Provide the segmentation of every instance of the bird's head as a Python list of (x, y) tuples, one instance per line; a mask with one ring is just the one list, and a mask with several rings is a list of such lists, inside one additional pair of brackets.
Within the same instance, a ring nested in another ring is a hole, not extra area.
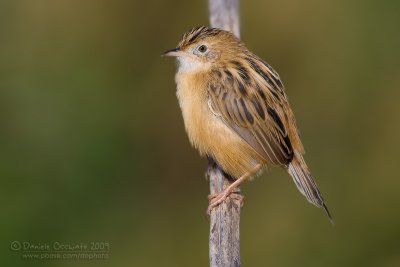
[(215, 28), (201, 27), (197, 27), (185, 33), (176, 48), (167, 51), (162, 55), (167, 56), (177, 57), (179, 65), (179, 70), (184, 72), (189, 71), (196, 71), (209, 68), (217, 64), (223, 64), (224, 62), (228, 62), (240, 54), (240, 52), (244, 52), (245, 49), (241, 42), (230, 32)]

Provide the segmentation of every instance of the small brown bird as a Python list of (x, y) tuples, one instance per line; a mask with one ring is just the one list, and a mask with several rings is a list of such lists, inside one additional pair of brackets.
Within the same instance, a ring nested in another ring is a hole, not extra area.
[(230, 32), (215, 28), (197, 27), (184, 34), (177, 47), (164, 53), (165, 56), (177, 57), (178, 69), (175, 79), (177, 84), (177, 95), (183, 116), (185, 127), (192, 145), (199, 150), (200, 154), (211, 158), (228, 174), (237, 180), (223, 191), (211, 198), (208, 211), (218, 205), (237, 188), (239, 184), (265, 167), (277, 165), (285, 168), (292, 177), (299, 191), (312, 203), (318, 207), (323, 207), (330, 218), (332, 218), (303, 158), (304, 151), (296, 125), (294, 115), (290, 107), (281, 81), (278, 74), (264, 61), (247, 49), (243, 43)]

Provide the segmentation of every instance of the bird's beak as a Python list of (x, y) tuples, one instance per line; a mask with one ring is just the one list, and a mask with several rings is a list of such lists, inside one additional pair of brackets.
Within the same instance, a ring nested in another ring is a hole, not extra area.
[(170, 50), (165, 51), (162, 55), (163, 56), (178, 57), (183, 55), (185, 53), (179, 49), (181, 48), (175, 48)]

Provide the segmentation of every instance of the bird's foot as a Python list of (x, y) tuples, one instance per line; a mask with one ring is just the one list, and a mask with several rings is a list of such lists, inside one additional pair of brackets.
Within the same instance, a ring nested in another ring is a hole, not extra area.
[(209, 205), (207, 210), (207, 214), (210, 215), (212, 210), (213, 209), (222, 203), (227, 197), (231, 195), (231, 198), (236, 200), (239, 201), (239, 206), (241, 207), (243, 203), (243, 197), (240, 193), (238, 186), (244, 181), (252, 175), (262, 168), (262, 164), (257, 164), (253, 169), (247, 172), (231, 184), (221, 192), (217, 194), (213, 194), (209, 196)]
[(243, 207), (243, 203), (244, 197), (237, 188), (231, 188), (229, 187), (219, 193), (213, 194), (208, 195), (209, 203), (207, 210), (207, 214), (210, 215), (212, 210), (219, 205), (229, 197), (231, 200), (236, 201), (239, 207)]

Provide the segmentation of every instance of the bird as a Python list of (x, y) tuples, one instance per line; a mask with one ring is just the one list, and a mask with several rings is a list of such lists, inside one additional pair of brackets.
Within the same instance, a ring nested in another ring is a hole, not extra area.
[(311, 204), (324, 209), (332, 223), (332, 218), (324, 200), (307, 166), (303, 156), (305, 152), (301, 141), (293, 112), (289, 104), (284, 86), (277, 72), (261, 58), (248, 50), (242, 41), (229, 31), (211, 27), (201, 26), (192, 29), (185, 33), (176, 47), (163, 53), (163, 56), (175, 57), (177, 61), (177, 71), (175, 77), (177, 88), (176, 93), (183, 117), (184, 125), (191, 144), (204, 156), (210, 158), (228, 175), (235, 181), (220, 193), (210, 196), (208, 214), (231, 194), (235, 193), (239, 185), (244, 181), (258, 173), (273, 166), (280, 166), (289, 173), (298, 189)]

